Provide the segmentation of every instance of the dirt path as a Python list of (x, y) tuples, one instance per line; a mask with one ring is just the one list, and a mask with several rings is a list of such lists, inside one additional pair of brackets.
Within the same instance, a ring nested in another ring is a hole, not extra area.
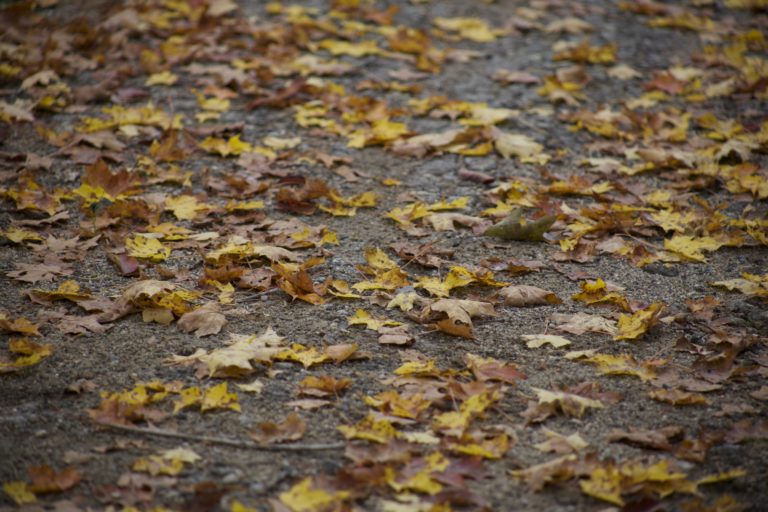
[(0, 337), (0, 510), (383, 511), (510, 510), (761, 510), (768, 473), (765, 408), (768, 397), (768, 227), (766, 6), (759, 0), (674, 2), (533, 1), (375, 3), (348, 1), (289, 4), (219, 0), (145, 2), (16, 2), (0, 9)]

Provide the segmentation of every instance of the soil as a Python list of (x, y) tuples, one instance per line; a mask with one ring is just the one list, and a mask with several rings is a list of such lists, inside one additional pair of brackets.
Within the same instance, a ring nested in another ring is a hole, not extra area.
[[(434, 155), (423, 158), (399, 157), (384, 147), (348, 148), (344, 137), (327, 136), (297, 126), (290, 107), (245, 109), (248, 99), (238, 98), (218, 122), (243, 123), (242, 140), (257, 141), (266, 136), (302, 136), (301, 153), (321, 152), (351, 158), (350, 166), (366, 175), (351, 183), (318, 163), (295, 163), (290, 174), (322, 179), (346, 197), (373, 189), (379, 197), (376, 208), (359, 208), (355, 217), (335, 217), (319, 212), (301, 220), (337, 232), (340, 245), (305, 251), (302, 256), (323, 253), (326, 262), (310, 271), (316, 284), (330, 277), (357, 283), (365, 247), (383, 248), (404, 240), (435, 244), (455, 251), (449, 263), (476, 268), (491, 259), (543, 261), (543, 270), (518, 277), (497, 271), (496, 279), (550, 289), (562, 299), (562, 304), (524, 308), (496, 304), (497, 317), (474, 321), (474, 340), (452, 336), (417, 324), (397, 310), (386, 310), (358, 300), (335, 299), (313, 306), (274, 288), (267, 293), (239, 290), (223, 311), (229, 322), (219, 334), (200, 338), (172, 326), (143, 322), (139, 313), (120, 318), (104, 334), (64, 335), (51, 324), (43, 324), (43, 342), (53, 346), (53, 354), (38, 365), (0, 376), (0, 483), (27, 480), (27, 467), (46, 463), (58, 469), (73, 464), (84, 480), (66, 492), (42, 495), (24, 510), (95, 510), (132, 505), (143, 511), (162, 506), (175, 510), (229, 510), (235, 499), (257, 510), (271, 510), (271, 501), (306, 477), (335, 474), (350, 464), (343, 450), (273, 452), (119, 431), (95, 423), (86, 412), (100, 404), (100, 391), (122, 391), (153, 380), (208, 388), (220, 379), (198, 379), (191, 367), (167, 364), (170, 357), (223, 347), (232, 334), (259, 334), (269, 327), (292, 342), (312, 347), (354, 342), (370, 357), (308, 368), (287, 361), (259, 367), (254, 377), (266, 384), (259, 395), (237, 391), (242, 412), (184, 410), (159, 424), (165, 430), (243, 440), (261, 422), (280, 421), (296, 409), (286, 404), (297, 397), (298, 383), (310, 374), (352, 379), (352, 386), (325, 408), (297, 411), (308, 425), (301, 443), (364, 443), (345, 440), (336, 427), (355, 424), (370, 412), (363, 398), (391, 388), (385, 383), (412, 350), (436, 361), (438, 367), (463, 369), (466, 352), (513, 363), (527, 378), (507, 387), (502, 399), (481, 420), (483, 425), (506, 425), (518, 439), (502, 459), (484, 461), (487, 477), (470, 481), (469, 488), (493, 510), (604, 510), (610, 505), (580, 492), (578, 480), (555, 483), (536, 493), (509, 472), (554, 459), (533, 446), (546, 439), (544, 428), (568, 435), (578, 431), (599, 459), (655, 461), (670, 458), (691, 480), (741, 467), (744, 476), (700, 488), (705, 504), (729, 494), (748, 510), (762, 510), (768, 474), (768, 447), (765, 440), (713, 443), (701, 463), (678, 459), (667, 453), (607, 441), (611, 429), (680, 427), (690, 440), (712, 432), (730, 432), (736, 421), (764, 419), (766, 399), (750, 396), (766, 385), (765, 357), (768, 314), (765, 302), (710, 286), (712, 282), (737, 278), (743, 271), (762, 275), (768, 268), (767, 247), (752, 243), (707, 254), (707, 261), (634, 266), (625, 258), (600, 253), (589, 262), (555, 261), (557, 242), (492, 240), (464, 227), (412, 239), (383, 213), (417, 199), (429, 203), (468, 195), (468, 216), (490, 207), (485, 195), (491, 188), (514, 179), (542, 180), (542, 168), (559, 177), (586, 173), (578, 163), (589, 155), (594, 137), (559, 120), (563, 113), (581, 108), (593, 111), (640, 95), (654, 72), (675, 65), (693, 66), (704, 45), (699, 32), (648, 27), (648, 17), (629, 12), (608, 1), (532, 2), (502, 0), (495, 2), (399, 2), (395, 23), (429, 30), (434, 17), (477, 16), (497, 26), (519, 18), (519, 9), (545, 5), (541, 25), (566, 16), (577, 16), (595, 26), (592, 44), (618, 43), (617, 61), (639, 71), (642, 78), (624, 81), (606, 75), (607, 66), (588, 65), (591, 79), (581, 106), (552, 105), (529, 84), (504, 85), (488, 78), (500, 68), (524, 71), (543, 78), (570, 64), (552, 61), (553, 44), (585, 37), (527, 30), (486, 43), (459, 40), (448, 45), (481, 53), (479, 57), (445, 64), (441, 72), (422, 79), (422, 98), (433, 94), (517, 110), (524, 113), (505, 122), (503, 130), (530, 135), (551, 154), (563, 154), (542, 167), (491, 153), (485, 156)], [(632, 376), (601, 376), (593, 366), (564, 358), (566, 350), (549, 347), (528, 349), (520, 334), (562, 333), (574, 342), (568, 349), (632, 355), (638, 360), (663, 359), (687, 376), (698, 356), (675, 348), (681, 338), (703, 343), (709, 333), (683, 319), (689, 316), (685, 301), (706, 297), (721, 301), (716, 317), (727, 319), (726, 331), (758, 340), (736, 359), (744, 369), (705, 395), (707, 404), (673, 405), (649, 399), (650, 384)], [(62, 301), (44, 307), (27, 298), (30, 288), (53, 289), (68, 278), (100, 296), (116, 298), (138, 277), (122, 277), (107, 256), (113, 244), (103, 239), (76, 264), (72, 275), (32, 285), (5, 276), (20, 262), (37, 261), (26, 247), (6, 241), (0, 246), (1, 306), (11, 316), (39, 320), (46, 309), (81, 315), (79, 307)], [(603, 334), (567, 335), (550, 327), (552, 314), (583, 312), (616, 316), (615, 311), (570, 300), (582, 280), (568, 278), (571, 273), (607, 280), (638, 304), (665, 303), (664, 320), (637, 341), (615, 341)], [(578, 418), (557, 413), (541, 424), (526, 424), (523, 414), (538, 388), (556, 390), (591, 381), (623, 398), (616, 403)], [(202, 457), (165, 486), (156, 478), (141, 491), (123, 484), (135, 459), (181, 446), (190, 448)], [(699, 104), (672, 103), (679, 107), (756, 124), (765, 121), (765, 103), (742, 93)], [(409, 348), (378, 344), (378, 333), (347, 324), (358, 307), (409, 324), (416, 341)], [(39, 12), (63, 28), (81, 18), (96, 23), (120, 9), (113, 2), (63, 2)], [(194, 76), (178, 74), (184, 78), (172, 87), (148, 87), (154, 104), (195, 119)], [(374, 56), (358, 58), (338, 57), (356, 67), (356, 73), (332, 78), (351, 90), (363, 79), (390, 81), (389, 72), (404, 66), (401, 61)], [(726, 9), (719, 2), (692, 2), (687, 6), (741, 31), (766, 28), (766, 13)], [(191, 193), (203, 192), (203, 171), (219, 176), (242, 172), (235, 162), (199, 151), (179, 165), (191, 174)], [(7, 124), (2, 152), (50, 154), (55, 150), (38, 136), (32, 123)], [(162, 265), (177, 275), (170, 281), (195, 289), (204, 265), (195, 249), (178, 249)], [(51, 168), (38, 176), (45, 187), (77, 188), (84, 166), (56, 157)], [(766, 202), (714, 188), (697, 192), (735, 217), (749, 204), (764, 215)], [(36, 114), (40, 122), (56, 130), (72, 129), (83, 116), (96, 116), (101, 105), (92, 103), (83, 110)], [(85, 214), (75, 201), (63, 203), (72, 219), (42, 229), (58, 237), (72, 238)], [(634, 501), (637, 510), (679, 510), (692, 496), (677, 493), (662, 500)], [(664, 188), (669, 185), (662, 171), (619, 178), (630, 185)], [(262, 2), (240, 1), (242, 16), (257, 21), (273, 19)], [(0, 214), (0, 227), (40, 216), (15, 209), (9, 199)], [(449, 121), (406, 117), (410, 128), (421, 133), (445, 129)], [(349, 510), (380, 510), (383, 492), (348, 502)], [(493, 288), (472, 285), (451, 293), (456, 298), (491, 297)], [(218, 213), (201, 223), (178, 222), (199, 232), (224, 229)], [(496, 180), (489, 185), (458, 179), (461, 168), (489, 174)], [(123, 165), (129, 169), (147, 147), (128, 142)], [(291, 219), (296, 215), (278, 210), (267, 193), (265, 213), (272, 219)], [(203, 482), (213, 482), (222, 499), (204, 506)], [(155, 184), (142, 193), (181, 194), (181, 187)], [(387, 97), (391, 105), (407, 106), (407, 94), (373, 91)], [(732, 404), (751, 405), (754, 413), (715, 414)], [(3, 90), (3, 100), (12, 103), (21, 94), (16, 83)], [(143, 87), (146, 74), (128, 77), (120, 87)], [(407, 269), (417, 275), (445, 274), (413, 263)], [(88, 73), (66, 79), (73, 88), (88, 83)], [(160, 278), (157, 267), (147, 263), (141, 277)], [(552, 115), (538, 116), (529, 112), (535, 107), (553, 108)], [(7, 495), (0, 495), (1, 510), (16, 508)], [(72, 393), (71, 385), (85, 381), (92, 387)], [(305, 2), (323, 12), (330, 8), (326, 2)], [(765, 154), (755, 154), (752, 161), (765, 168)], [(382, 186), (383, 177), (401, 181), (399, 186)], [(648, 243), (663, 245), (661, 232)], [(580, 204), (581, 198), (566, 198), (571, 207)], [(3, 333), (3, 343), (16, 335)]]

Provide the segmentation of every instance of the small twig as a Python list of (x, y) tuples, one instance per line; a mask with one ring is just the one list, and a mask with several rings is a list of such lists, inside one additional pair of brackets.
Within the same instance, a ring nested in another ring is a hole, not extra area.
[(264, 451), (313, 451), (336, 450), (343, 449), (346, 444), (342, 442), (319, 444), (297, 444), (275, 445), (262, 445), (252, 442), (209, 436), (203, 436), (195, 435), (155, 428), (147, 428), (109, 423), (100, 423), (102, 426), (118, 430), (144, 435), (174, 438), (204, 443), (216, 444), (230, 446), (239, 448), (259, 450)]

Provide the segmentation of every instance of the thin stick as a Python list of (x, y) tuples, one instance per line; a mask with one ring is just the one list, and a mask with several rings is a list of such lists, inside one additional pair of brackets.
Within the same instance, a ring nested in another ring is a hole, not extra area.
[(118, 430), (144, 435), (165, 437), (205, 443), (225, 445), (240, 448), (267, 451), (313, 451), (336, 450), (342, 449), (346, 446), (344, 442), (320, 444), (297, 444), (275, 445), (261, 445), (256, 443), (232, 439), (209, 436), (203, 436), (195, 435), (155, 428), (145, 428), (133, 426), (110, 423), (100, 423), (102, 426)]

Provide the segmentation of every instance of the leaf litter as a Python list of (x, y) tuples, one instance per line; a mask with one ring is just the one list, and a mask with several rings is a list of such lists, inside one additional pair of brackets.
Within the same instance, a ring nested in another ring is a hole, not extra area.
[[(596, 510), (608, 504), (629, 509), (740, 510), (759, 504), (766, 428), (758, 413), (766, 395), (765, 272), (768, 122), (759, 107), (766, 95), (764, 7), (761, 2), (693, 2), (684, 6), (651, 2), (534, 2), (523, 7), (488, 1), (467, 16), (450, 3), (333, 1), (313, 6), (210, 0), (195, 2), (121, 2), (82, 10), (50, 0), (5, 4), (0, 122), (0, 196), (4, 205), (0, 245), (9, 289), (0, 312), (0, 362), (9, 432), (0, 446), (11, 462), (0, 469), (6, 503), (130, 510), (501, 510), (528, 499), (534, 508), (555, 510), (565, 501)], [(259, 457), (276, 450), (288, 454), (287, 466)], [(263, 472), (244, 471), (252, 457), (268, 462)], [(63, 456), (65, 446), (90, 457)], [(52, 414), (62, 420), (53, 439)]]

